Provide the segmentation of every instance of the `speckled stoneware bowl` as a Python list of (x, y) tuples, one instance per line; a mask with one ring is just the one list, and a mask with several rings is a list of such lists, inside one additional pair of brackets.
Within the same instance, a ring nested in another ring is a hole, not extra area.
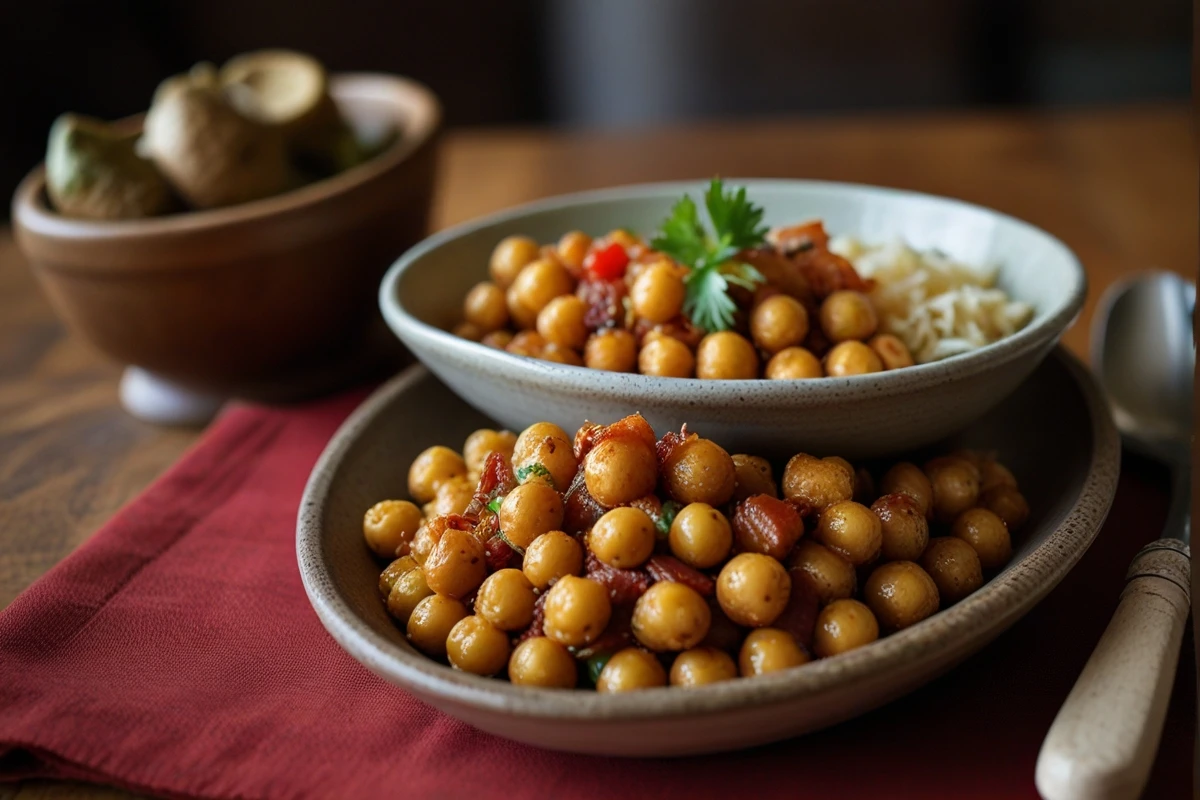
[(596, 371), (517, 356), (458, 338), (446, 331), (461, 319), (462, 298), (473, 284), (486, 278), (490, 252), (501, 237), (521, 233), (549, 243), (571, 229), (597, 234), (623, 226), (651, 235), (684, 191), (700, 197), (700, 183), (666, 183), (613, 189), (548, 199), (444, 231), (408, 251), (386, 274), (379, 297), (386, 322), (413, 352), (451, 388), (475, 407), (517, 432), (538, 419), (569, 427), (584, 419), (613, 419), (636, 409), (658, 429), (676, 428), (685, 421), (743, 452), (839, 454), (850, 457), (883, 455), (919, 446), (960, 430), (1010, 393), (1037, 366), (1080, 310), (1086, 294), (1086, 278), (1076, 258), (1063, 243), (1036, 227), (994, 211), (950, 199), (868, 186), (802, 181), (728, 179), (729, 184), (747, 186), (749, 197), (766, 209), (766, 222), (773, 225), (821, 217), (832, 234), (850, 234), (872, 243), (901, 237), (921, 249), (936, 247), (968, 264), (1000, 266), (999, 284), (1014, 298), (1033, 304), (1037, 314), (1024, 330), (994, 345), (938, 362), (883, 374), (801, 381), (710, 381), (674, 379)]
[(622, 695), (530, 688), (455, 671), (414, 651), (386, 612), (376, 587), (381, 566), (362, 542), (361, 522), (365, 509), (381, 499), (405, 496), (406, 467), (421, 450), (433, 444), (459, 445), (470, 431), (490, 423), (419, 366), (409, 370), (379, 390), (340, 429), (313, 470), (299, 511), (297, 547), (305, 589), (318, 615), (333, 637), (363, 665), (433, 706), (486, 731), (547, 748), (601, 754), (649, 756), (694, 754), (747, 747), (818, 729), (873, 709), (931, 680), (989, 642), (1028, 611), (1060, 581), (1091, 544), (1109, 508), (1119, 469), (1119, 439), (1103, 399), (1088, 371), (1060, 349), (1011, 396), (946, 447), (969, 446), (994, 449), (1017, 476), (1033, 510), (1027, 527), (1015, 537), (1015, 555), (1009, 566), (973, 595), (911, 628), (852, 652), (759, 678), (741, 679), (694, 689), (654, 689)]

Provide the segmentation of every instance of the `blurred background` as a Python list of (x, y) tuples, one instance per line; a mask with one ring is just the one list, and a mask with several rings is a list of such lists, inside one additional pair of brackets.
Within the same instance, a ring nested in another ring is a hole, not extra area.
[(449, 127), (522, 124), (614, 129), (737, 117), (938, 110), (1006, 106), (1043, 107), (1148, 102), (1189, 97), (1191, 8), (1185, 0), (887, 0), (358, 0), (176, 0), (42, 0), (20, 3), (0, 1), (0, 104), (11, 111), (0, 115), (0, 188), (8, 197), (23, 174), (41, 159), (49, 124), (63, 110), (111, 119), (146, 109), (157, 82), (202, 60), (220, 62), (238, 52), (274, 45), (309, 51), (333, 70), (380, 70), (406, 74), (425, 82), (443, 99)]

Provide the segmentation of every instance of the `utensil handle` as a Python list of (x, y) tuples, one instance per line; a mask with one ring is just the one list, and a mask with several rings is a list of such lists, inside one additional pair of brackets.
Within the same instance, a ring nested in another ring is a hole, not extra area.
[(1145, 546), (1132, 562), (1118, 608), (1048, 732), (1039, 755), (1035, 777), (1038, 790), (1046, 800), (1074, 800), (1078, 798), (1137, 798), (1142, 792), (1157, 750), (1175, 673), (1184, 625), (1189, 613), (1190, 559), (1188, 546), (1177, 540), (1162, 539)]

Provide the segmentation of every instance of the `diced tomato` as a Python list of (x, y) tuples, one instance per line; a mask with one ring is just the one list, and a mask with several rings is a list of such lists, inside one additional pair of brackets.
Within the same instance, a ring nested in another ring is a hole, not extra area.
[(615, 242), (599, 250), (592, 252), (585, 258), (584, 267), (591, 277), (603, 280), (613, 280), (623, 276), (629, 261), (629, 257), (624, 247), (620, 244)]

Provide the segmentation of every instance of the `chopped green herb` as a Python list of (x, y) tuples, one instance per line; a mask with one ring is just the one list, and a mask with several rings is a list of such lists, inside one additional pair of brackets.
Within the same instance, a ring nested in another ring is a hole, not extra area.
[(681, 507), (680, 504), (673, 501), (667, 501), (662, 505), (662, 509), (655, 522), (658, 538), (666, 538), (669, 534), (670, 529), (677, 514)]
[(604, 652), (591, 657), (586, 662), (588, 680), (594, 685), (598, 682), (601, 672), (612, 656), (611, 652)]
[(505, 497), (504, 495), (499, 495), (491, 500), (487, 505), (487, 508), (494, 513), (498, 514), (503, 501)]
[(519, 468), (516, 473), (516, 478), (519, 483), (525, 483), (531, 475), (535, 475), (539, 477), (552, 477), (550, 471), (542, 464), (538, 462), (534, 462)]

